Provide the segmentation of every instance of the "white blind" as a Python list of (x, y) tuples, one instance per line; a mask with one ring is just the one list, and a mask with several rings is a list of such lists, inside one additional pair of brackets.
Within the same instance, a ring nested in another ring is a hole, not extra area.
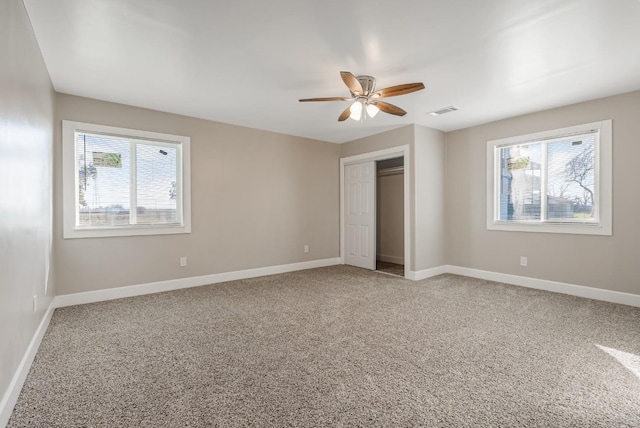
[(499, 147), (500, 170), (499, 175), (499, 219), (503, 221), (533, 221), (540, 220), (560, 222), (594, 222), (597, 200), (595, 178), (596, 143), (599, 133), (589, 132), (583, 134), (567, 136), (534, 142), (522, 143)]
[(177, 224), (181, 221), (176, 202), (179, 197), (180, 184), (177, 178), (179, 144), (173, 144), (83, 132), (75, 132), (78, 187), (77, 192), (78, 212), (77, 225), (87, 227), (113, 227), (136, 224)]

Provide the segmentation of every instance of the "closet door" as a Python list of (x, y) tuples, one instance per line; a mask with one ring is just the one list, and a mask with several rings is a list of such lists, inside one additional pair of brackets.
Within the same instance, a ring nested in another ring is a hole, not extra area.
[(345, 260), (346, 264), (373, 270), (376, 268), (375, 232), (376, 225), (375, 218), (376, 205), (375, 201), (376, 165), (374, 161), (345, 166), (345, 193), (346, 197), (345, 210), (346, 254)]

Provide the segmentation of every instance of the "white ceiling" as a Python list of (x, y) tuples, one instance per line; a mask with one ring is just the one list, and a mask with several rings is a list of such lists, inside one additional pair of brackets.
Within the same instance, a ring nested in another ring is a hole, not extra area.
[[(419, 0), (413, 1), (361, 0), (24, 0), (55, 89), (60, 92), (339, 143), (413, 123), (447, 131), (531, 112), (640, 89), (640, 0)], [(382, 113), (366, 122), (336, 122), (347, 102), (299, 103), (298, 98), (350, 95), (339, 75), (340, 70), (377, 77), (377, 88), (422, 81), (427, 90), (385, 100), (409, 111), (403, 118)], [(438, 117), (428, 116), (426, 112), (452, 105), (461, 110)]]

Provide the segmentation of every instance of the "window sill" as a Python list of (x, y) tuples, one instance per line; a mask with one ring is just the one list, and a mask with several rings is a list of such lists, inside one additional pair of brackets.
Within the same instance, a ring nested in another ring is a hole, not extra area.
[(88, 238), (107, 237), (145, 236), (150, 235), (183, 234), (191, 233), (190, 225), (179, 225), (171, 226), (167, 225), (157, 226), (141, 226), (129, 227), (125, 226), (121, 227), (89, 228), (83, 228), (65, 229), (64, 234), (64, 239)]
[(601, 224), (593, 223), (549, 222), (539, 223), (513, 222), (493, 222), (487, 224), (487, 230), (508, 231), (524, 232), (545, 233), (575, 234), (590, 235), (597, 235), (612, 236), (612, 231), (610, 227), (606, 227)]

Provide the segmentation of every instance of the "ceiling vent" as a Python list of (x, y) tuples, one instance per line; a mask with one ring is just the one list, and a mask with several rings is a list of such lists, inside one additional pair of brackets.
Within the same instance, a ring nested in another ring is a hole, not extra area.
[(449, 106), (449, 107), (442, 108), (428, 113), (426, 113), (432, 116), (438, 116), (447, 113), (453, 112), (458, 110), (458, 108), (453, 106)]

